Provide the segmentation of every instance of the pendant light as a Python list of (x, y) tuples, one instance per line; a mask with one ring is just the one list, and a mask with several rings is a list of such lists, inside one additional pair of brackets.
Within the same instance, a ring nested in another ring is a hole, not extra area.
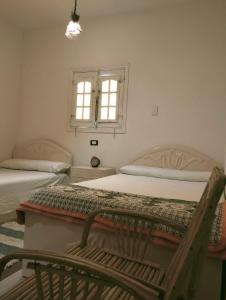
[(75, 0), (74, 10), (72, 11), (71, 15), (71, 19), (67, 26), (66, 32), (65, 34), (67, 38), (71, 40), (74, 39), (79, 35), (82, 30), (80, 24), (79, 25), (79, 20), (80, 16), (76, 13), (77, 5), (77, 0)]

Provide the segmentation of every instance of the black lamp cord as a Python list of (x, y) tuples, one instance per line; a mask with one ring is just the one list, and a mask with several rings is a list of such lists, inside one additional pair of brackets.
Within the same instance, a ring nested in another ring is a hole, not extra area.
[(80, 16), (76, 13), (77, 7), (77, 0), (75, 0), (74, 10), (72, 11), (71, 16), (72, 21), (77, 22), (79, 21)]
[(76, 15), (77, 5), (77, 0), (75, 0), (74, 10), (73, 14)]

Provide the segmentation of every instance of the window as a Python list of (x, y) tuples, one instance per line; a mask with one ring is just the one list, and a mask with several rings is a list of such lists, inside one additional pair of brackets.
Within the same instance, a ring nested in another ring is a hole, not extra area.
[(76, 120), (90, 120), (91, 112), (91, 94), (92, 96), (91, 89), (91, 82), (87, 81), (82, 81), (78, 83), (77, 88), (76, 107), (76, 112), (75, 116)]
[(99, 121), (117, 121), (117, 111), (119, 95), (118, 85), (118, 81), (114, 79), (109, 79), (105, 80), (105, 78), (101, 83), (101, 89), (100, 94), (101, 96), (99, 112), (100, 111)]
[(80, 131), (89, 132), (113, 132), (123, 133), (125, 130), (127, 83), (127, 73), (128, 71), (126, 67), (122, 67), (115, 69), (103, 69), (98, 71), (86, 72), (73, 72), (72, 91), (71, 120), (70, 125)]

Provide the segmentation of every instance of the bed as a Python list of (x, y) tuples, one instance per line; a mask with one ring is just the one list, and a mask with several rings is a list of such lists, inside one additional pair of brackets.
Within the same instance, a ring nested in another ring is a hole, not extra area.
[(45, 186), (60, 184), (65, 184), (69, 182), (68, 172), (72, 159), (72, 155), (66, 150), (55, 143), (48, 140), (40, 139), (15, 148), (13, 154), (13, 158), (0, 163), (0, 223), (3, 223), (12, 220), (16, 218), (16, 209), (20, 201), (23, 201), (29, 198), (30, 194)]
[[(25, 225), (25, 248), (36, 249), (42, 249), (63, 252), (71, 242), (80, 241), (85, 218), (83, 214), (72, 213), (59, 207), (53, 209), (49, 207), (43, 209), (43, 206), (26, 202), (19, 208), (19, 217), (24, 217)], [(170, 198), (184, 200), (192, 202), (199, 201), (201, 195), (206, 184), (206, 181), (178, 180), (175, 179), (175, 174), (171, 175), (171, 179), (152, 177), (142, 174), (134, 174), (134, 169), (128, 168), (121, 169), (123, 173), (107, 177), (72, 185), (71, 189), (88, 189), (90, 195), (100, 193), (104, 193), (110, 190), (113, 193), (129, 193), (130, 196), (137, 194), (143, 197), (149, 196), (156, 197)], [(220, 166), (217, 162), (207, 156), (187, 147), (176, 145), (156, 147), (132, 162), (133, 167), (139, 166), (178, 170), (207, 172), (212, 170), (213, 166)], [(205, 270), (201, 285), (205, 287), (200, 289), (199, 299), (218, 299), (220, 294), (222, 260), (225, 254), (225, 249), (218, 249), (214, 248), (205, 266)], [(176, 240), (166, 241), (165, 236), (163, 238), (156, 236), (150, 255), (152, 260), (159, 261), (164, 265), (168, 264), (176, 246)], [(104, 243), (109, 234), (106, 230), (98, 228), (93, 235), (93, 239), (100, 243)], [(206, 284), (209, 280), (209, 275), (211, 271), (211, 284), (206, 288)], [(70, 188), (64, 192), (70, 194)]]

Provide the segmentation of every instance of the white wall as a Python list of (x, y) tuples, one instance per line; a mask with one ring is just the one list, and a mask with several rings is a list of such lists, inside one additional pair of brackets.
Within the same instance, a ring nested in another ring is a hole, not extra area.
[(21, 71), (22, 49), (22, 32), (21, 32), (10, 25), (0, 20), (0, 161), (6, 158), (11, 157), (13, 147), (14, 147), (18, 125), (18, 117), (19, 95), (19, 87)]
[[(75, 163), (87, 165), (92, 155), (97, 155), (104, 165), (119, 166), (138, 156), (154, 145), (170, 143), (175, 143), (188, 145), (202, 151), (223, 163), (224, 157), (226, 122), (226, 21), (225, 17), (226, 11), (225, 2), (220, 0), (195, 1), (154, 9), (150, 13), (84, 20), (80, 18), (84, 30), (76, 41), (68, 41), (64, 36), (65, 27), (32, 32), (26, 36), (25, 45), (25, 61), (23, 67), (22, 102), (22, 114), (20, 120), (20, 133), (17, 141), (21, 143), (32, 138), (46, 137), (56, 141), (63, 145), (73, 152)], [(80, 133), (75, 137), (73, 132), (67, 132), (68, 70), (72, 68), (115, 65), (122, 65), (130, 62), (127, 127), (127, 134), (117, 135), (115, 140), (111, 134), (92, 134)], [(151, 112), (152, 108), (156, 103), (159, 107), (159, 117), (152, 117)], [(88, 142), (91, 138), (99, 140), (99, 147), (90, 147)]]

